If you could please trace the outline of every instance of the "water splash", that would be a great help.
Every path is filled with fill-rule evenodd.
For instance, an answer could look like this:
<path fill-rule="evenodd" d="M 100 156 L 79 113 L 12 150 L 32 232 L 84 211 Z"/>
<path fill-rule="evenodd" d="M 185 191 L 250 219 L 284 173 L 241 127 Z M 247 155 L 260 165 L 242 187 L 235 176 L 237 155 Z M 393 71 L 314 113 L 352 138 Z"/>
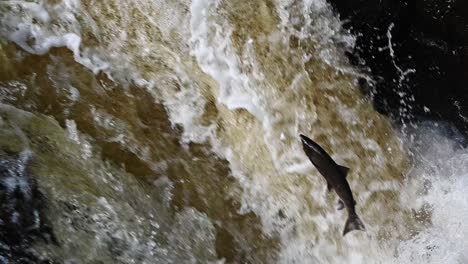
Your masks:
<path fill-rule="evenodd" d="M 19 122 L 35 153 L 41 157 L 40 178 L 54 201 L 55 222 L 65 243 L 64 249 L 49 249 L 61 258 L 76 261 L 130 262 L 151 263 L 156 259 L 161 263 L 216 261 L 219 248 L 235 245 L 232 255 L 241 253 L 248 256 L 231 256 L 233 262 L 250 262 L 312 263 L 387 263 L 422 258 L 412 253 L 427 242 L 431 235 L 441 236 L 413 220 L 411 210 L 398 197 L 413 192 L 412 185 L 401 188 L 407 162 L 402 143 L 386 120 L 372 110 L 355 85 L 355 73 L 340 52 L 353 46 L 354 37 L 341 30 L 341 24 L 325 1 L 251 1 L 247 2 L 203 0 L 185 1 L 133 1 L 105 2 L 85 1 L 32 2 L 10 1 L 0 3 L 2 24 L 0 34 L 30 53 L 54 57 L 44 79 L 53 79 L 53 93 L 64 93 L 63 114 L 37 107 L 39 99 L 23 99 L 38 83 L 32 83 L 16 103 L 21 108 L 45 113 L 61 121 L 67 132 L 50 118 L 11 108 L 1 113 Z M 303 153 L 297 135 L 304 132 L 322 143 L 337 161 L 352 168 L 350 181 L 369 232 L 340 237 L 345 215 L 334 211 L 334 198 L 326 195 L 324 184 Z M 59 46 L 71 50 L 73 59 L 96 74 L 90 81 L 66 56 L 50 48 Z M 433 190 L 438 195 L 415 200 L 433 205 L 446 187 L 456 193 L 462 190 L 441 181 L 442 188 Z M 246 234 L 247 218 L 250 214 L 259 218 L 261 233 Z M 429 246 L 433 252 L 431 261 L 437 261 L 449 248 Z M 134 178 L 158 175 L 161 181 L 150 180 L 151 186 Z M 12 96 L 8 91 L 14 82 L 1 85 L 5 101 Z M 247 236 L 259 241 L 276 241 L 260 245 L 243 243 Z M 33 75 L 20 81 L 34 80 L 44 64 L 39 64 Z M 150 123 L 157 118 L 166 120 L 172 127 Z M 441 200 L 454 201 L 456 209 L 465 206 L 453 197 L 446 197 Z M 202 208 L 207 214 L 185 207 L 184 202 Z M 129 166 L 150 168 L 139 175 Z M 230 200 L 233 205 L 228 208 L 217 200 Z M 266 248 L 266 257 L 254 250 L 260 247 Z M 220 196 L 208 201 L 209 194 L 220 192 Z M 434 209 L 434 220 L 445 214 Z M 200 193 L 198 200 L 189 194 L 193 191 Z M 214 213 L 202 203 L 213 204 Z M 172 204 L 184 207 L 173 212 Z M 108 158 L 130 167 L 113 164 Z M 465 257 L 457 254 L 451 261 Z M 164 108 L 150 108 L 160 103 Z M 106 71 L 105 79 L 99 71 Z"/>

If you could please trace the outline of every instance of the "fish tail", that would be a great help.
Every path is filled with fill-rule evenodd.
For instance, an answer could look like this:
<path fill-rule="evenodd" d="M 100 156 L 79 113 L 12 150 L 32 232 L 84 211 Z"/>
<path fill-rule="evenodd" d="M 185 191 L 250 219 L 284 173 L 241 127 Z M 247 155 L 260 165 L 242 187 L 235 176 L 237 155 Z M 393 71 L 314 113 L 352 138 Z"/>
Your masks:
<path fill-rule="evenodd" d="M 355 214 L 349 214 L 348 219 L 347 219 L 343 233 L 343 237 L 344 236 L 349 232 L 355 230 L 359 230 L 363 231 L 365 230 L 365 226 L 364 225 L 360 219 L 357 214 L 353 213 Z"/>

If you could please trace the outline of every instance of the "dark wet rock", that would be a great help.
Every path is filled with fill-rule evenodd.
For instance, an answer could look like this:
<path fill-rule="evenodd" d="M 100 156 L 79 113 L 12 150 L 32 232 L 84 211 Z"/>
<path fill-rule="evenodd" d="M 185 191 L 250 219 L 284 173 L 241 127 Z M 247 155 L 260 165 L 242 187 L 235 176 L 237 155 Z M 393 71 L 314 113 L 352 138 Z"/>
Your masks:
<path fill-rule="evenodd" d="M 27 165 L 31 155 L 27 152 L 24 152 L 18 155 L 0 155 L 0 263 L 7 263 L 11 264 L 20 263 L 52 263 L 51 261 L 41 258 L 37 252 L 33 249 L 32 244 L 38 241 L 57 244 L 57 242 L 51 228 L 47 223 L 47 219 L 44 215 L 45 203 L 44 197 L 39 190 L 36 181 L 28 174 Z"/>
<path fill-rule="evenodd" d="M 468 0 L 381 0 L 377 1 L 363 0 L 328 0 L 345 22 L 345 27 L 357 36 L 356 48 L 348 55 L 353 64 L 358 65 L 373 76 L 375 83 L 371 84 L 361 80 L 361 84 L 368 93 L 372 94 L 376 109 L 401 121 L 406 121 L 419 118 L 441 119 L 452 122 L 468 136 Z M 392 45 L 390 50 L 389 39 Z"/>

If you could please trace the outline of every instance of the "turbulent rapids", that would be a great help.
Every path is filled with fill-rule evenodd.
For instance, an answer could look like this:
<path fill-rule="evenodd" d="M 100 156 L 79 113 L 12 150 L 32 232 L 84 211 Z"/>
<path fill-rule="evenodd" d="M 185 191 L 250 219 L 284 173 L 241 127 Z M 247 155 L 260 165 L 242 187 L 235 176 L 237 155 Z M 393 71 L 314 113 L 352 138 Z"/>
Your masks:
<path fill-rule="evenodd" d="M 417 129 L 409 136 L 393 127 L 387 118 L 377 113 L 358 87 L 358 78 L 368 78 L 350 65 L 343 54 L 354 46 L 354 36 L 342 29 L 342 23 L 324 0 L 167 0 L 30 0 L 8 1 L 0 1 L 0 158 L 0 196 L 3 210 L 0 214 L 0 234 L 19 235 L 14 241 L 0 238 L 0 263 L 468 263 L 468 228 L 463 224 L 468 220 L 466 151 L 445 137 L 441 127 L 429 124 Z M 326 148 L 337 163 L 352 168 L 347 177 L 357 204 L 356 208 L 366 227 L 366 232 L 354 232 L 342 237 L 342 226 L 347 212 L 335 211 L 335 197 L 328 194 L 321 178 L 302 150 L 299 133 L 309 135 Z"/>

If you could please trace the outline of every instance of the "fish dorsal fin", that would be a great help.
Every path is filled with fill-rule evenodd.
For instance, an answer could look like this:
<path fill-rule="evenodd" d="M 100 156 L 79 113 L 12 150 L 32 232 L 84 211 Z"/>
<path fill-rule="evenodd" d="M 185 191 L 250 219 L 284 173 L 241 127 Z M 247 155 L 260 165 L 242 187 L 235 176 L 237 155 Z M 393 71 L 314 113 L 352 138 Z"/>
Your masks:
<path fill-rule="evenodd" d="M 338 165 L 340 170 L 344 175 L 346 177 L 350 169 L 349 168 L 344 166 Z"/>

